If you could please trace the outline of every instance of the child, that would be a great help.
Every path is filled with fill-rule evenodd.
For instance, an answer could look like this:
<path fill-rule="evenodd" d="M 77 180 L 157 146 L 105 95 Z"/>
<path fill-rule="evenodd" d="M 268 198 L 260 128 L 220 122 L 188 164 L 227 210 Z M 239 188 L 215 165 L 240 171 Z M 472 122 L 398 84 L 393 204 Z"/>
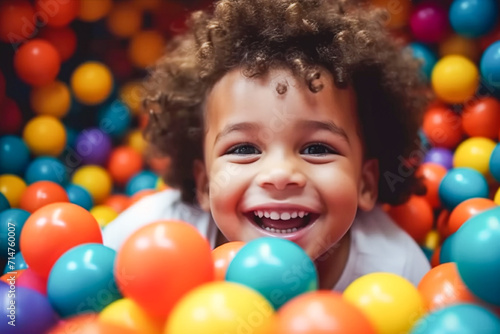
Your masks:
<path fill-rule="evenodd" d="M 127 210 L 104 230 L 104 243 L 116 250 L 131 233 L 146 224 L 162 219 L 177 218 L 191 223 L 205 235 L 214 247 L 226 241 L 246 241 L 265 236 L 285 238 L 299 244 L 316 263 L 321 288 L 343 291 L 353 280 L 367 273 L 378 271 L 392 272 L 405 277 L 416 285 L 429 269 L 429 263 L 416 243 L 392 221 L 380 207 L 380 203 L 403 203 L 419 186 L 416 178 L 399 172 L 412 152 L 418 148 L 418 131 L 426 86 L 420 81 L 418 65 L 387 36 L 377 11 L 364 11 L 347 0 L 221 0 L 215 4 L 214 13 L 196 12 L 190 19 L 188 32 L 172 41 L 145 84 L 147 92 L 145 104 L 151 115 L 145 136 L 154 147 L 172 158 L 172 166 L 165 178 L 166 182 L 179 190 L 167 190 L 146 198 Z"/>

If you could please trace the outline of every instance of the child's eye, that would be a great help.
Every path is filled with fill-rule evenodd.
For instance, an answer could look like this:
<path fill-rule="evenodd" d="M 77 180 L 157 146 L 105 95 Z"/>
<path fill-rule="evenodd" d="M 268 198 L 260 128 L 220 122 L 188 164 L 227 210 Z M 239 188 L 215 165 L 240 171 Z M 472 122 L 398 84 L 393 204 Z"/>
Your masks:
<path fill-rule="evenodd" d="M 303 150 L 301 154 L 312 155 L 320 155 L 335 154 L 339 153 L 337 151 L 324 144 L 312 144 L 303 149 Z"/>
<path fill-rule="evenodd" d="M 246 155 L 251 155 L 260 154 L 260 152 L 257 148 L 252 145 L 248 144 L 239 144 L 241 145 L 234 146 L 227 151 L 226 154 Z"/>

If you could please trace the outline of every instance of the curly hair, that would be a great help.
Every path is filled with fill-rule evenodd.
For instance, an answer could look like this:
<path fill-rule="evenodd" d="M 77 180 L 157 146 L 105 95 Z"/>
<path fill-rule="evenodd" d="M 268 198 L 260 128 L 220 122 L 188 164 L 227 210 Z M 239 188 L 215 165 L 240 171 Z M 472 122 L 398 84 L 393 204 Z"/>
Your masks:
<path fill-rule="evenodd" d="M 241 68 L 246 76 L 253 77 L 265 74 L 271 68 L 286 66 L 315 93 L 323 87 L 317 84 L 321 67 L 329 70 L 338 88 L 353 87 L 358 100 L 358 111 L 367 157 L 378 158 L 381 177 L 379 183 L 379 202 L 400 204 L 419 188 L 420 181 L 412 174 L 401 173 L 402 167 L 413 171 L 419 163 L 408 158 L 419 149 L 420 141 L 418 134 L 428 89 L 420 74 L 419 63 L 389 35 L 382 23 L 384 12 L 371 8 L 367 10 L 362 1 L 344 0 L 220 0 L 214 4 L 214 11 L 195 11 L 189 19 L 187 32 L 170 40 L 164 55 L 151 70 L 144 83 L 146 95 L 143 104 L 151 116 L 144 133 L 147 141 L 159 152 L 172 158 L 172 163 L 164 178 L 166 183 L 181 190 L 183 201 L 194 203 L 196 193 L 193 172 L 194 159 L 203 159 L 203 103 L 208 92 L 219 79 L 234 68 Z M 396 176 L 396 183 L 383 175 Z"/>

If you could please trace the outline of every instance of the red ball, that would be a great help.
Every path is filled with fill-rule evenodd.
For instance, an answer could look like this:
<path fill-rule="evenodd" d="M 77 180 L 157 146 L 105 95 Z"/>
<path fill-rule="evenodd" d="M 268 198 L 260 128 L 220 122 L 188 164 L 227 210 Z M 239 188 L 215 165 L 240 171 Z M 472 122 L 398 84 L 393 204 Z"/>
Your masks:
<path fill-rule="evenodd" d="M 464 201 L 459 204 L 452 210 L 449 218 L 447 224 L 447 231 L 449 236 L 454 233 L 470 218 L 486 210 L 498 206 L 493 200 L 486 198 L 471 198 Z"/>
<path fill-rule="evenodd" d="M 80 0 L 67 0 L 63 1 L 45 0 L 35 0 L 35 8 L 40 14 L 41 19 L 46 25 L 55 27 L 59 27 L 66 26 L 75 19 L 79 12 L 80 4 Z"/>
<path fill-rule="evenodd" d="M 58 51 L 52 44 L 47 41 L 39 39 L 33 39 L 22 45 L 14 56 L 14 67 L 17 74 L 21 80 L 31 85 L 36 86 L 44 85 L 50 83 L 55 80 L 59 72 L 61 63 L 60 57 Z"/>
<path fill-rule="evenodd" d="M 432 146 L 452 149 L 458 145 L 462 141 L 463 135 L 462 119 L 461 116 L 455 113 L 444 105 L 436 104 L 429 107 L 425 112 L 423 121 L 422 130 Z"/>
<path fill-rule="evenodd" d="M 107 168 L 112 178 L 117 184 L 122 185 L 126 184 L 130 179 L 133 176 L 142 170 L 143 164 L 143 160 L 142 155 L 130 146 L 122 146 L 114 149 L 111 153 L 108 161 Z"/>
<path fill-rule="evenodd" d="M 447 173 L 447 169 L 443 166 L 439 164 L 435 163 L 427 162 L 420 165 L 416 173 L 416 177 L 422 177 L 425 186 L 427 191 L 424 197 L 434 209 L 439 208 L 441 204 L 438 191 L 440 182 Z"/>
<path fill-rule="evenodd" d="M 108 197 L 103 204 L 108 206 L 115 210 L 118 213 L 120 213 L 130 206 L 130 198 L 127 196 L 123 194 L 115 194 Z"/>
<path fill-rule="evenodd" d="M 492 97 L 486 97 L 477 100 L 467 105 L 464 109 L 462 116 L 462 121 L 464 132 L 471 137 L 485 137 L 494 140 L 498 140 L 500 128 L 500 101 Z"/>
<path fill-rule="evenodd" d="M 1 118 L 0 126 L 0 135 L 5 134 L 14 134 L 19 132 L 23 124 L 23 119 L 21 111 L 15 101 L 9 98 L 6 98 L 2 101 L 0 101 L 0 120 Z"/>
<path fill-rule="evenodd" d="M 66 191 L 63 187 L 56 183 L 51 181 L 38 181 L 33 183 L 26 188 L 21 196 L 20 203 L 20 208 L 27 211 L 31 213 L 48 204 L 60 202 L 70 202 Z"/>
<path fill-rule="evenodd" d="M 59 54 L 62 61 L 69 59 L 74 53 L 76 49 L 77 45 L 77 37 L 75 32 L 69 27 L 62 27 L 58 28 L 54 27 L 46 27 L 38 34 L 39 38 L 44 39 L 50 42 L 57 50 Z"/>
<path fill-rule="evenodd" d="M 26 40 L 37 32 L 36 20 L 34 8 L 28 0 L 5 0 L 0 2 L 0 41 L 17 44 Z"/>
<path fill-rule="evenodd" d="M 245 242 L 239 241 L 233 241 L 231 242 L 227 242 L 215 248 L 212 252 L 212 256 L 214 264 L 215 272 L 215 280 L 225 280 L 225 276 L 229 265 L 237 253 L 245 244 Z"/>
<path fill-rule="evenodd" d="M 433 211 L 431 206 L 424 197 L 413 195 L 408 201 L 400 205 L 394 206 L 391 207 L 388 213 L 394 221 L 414 239 L 419 244 L 423 243 L 427 235 L 433 227 Z"/>

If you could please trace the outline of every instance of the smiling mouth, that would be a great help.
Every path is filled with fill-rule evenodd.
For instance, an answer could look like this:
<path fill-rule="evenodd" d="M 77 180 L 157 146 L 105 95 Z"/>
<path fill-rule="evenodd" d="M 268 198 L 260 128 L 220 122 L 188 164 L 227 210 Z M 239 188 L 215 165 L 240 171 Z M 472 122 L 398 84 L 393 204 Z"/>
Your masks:
<path fill-rule="evenodd" d="M 284 234 L 296 232 L 310 225 L 318 218 L 318 214 L 302 211 L 260 211 L 256 211 L 245 213 L 249 220 L 259 227 L 271 233 Z"/>

